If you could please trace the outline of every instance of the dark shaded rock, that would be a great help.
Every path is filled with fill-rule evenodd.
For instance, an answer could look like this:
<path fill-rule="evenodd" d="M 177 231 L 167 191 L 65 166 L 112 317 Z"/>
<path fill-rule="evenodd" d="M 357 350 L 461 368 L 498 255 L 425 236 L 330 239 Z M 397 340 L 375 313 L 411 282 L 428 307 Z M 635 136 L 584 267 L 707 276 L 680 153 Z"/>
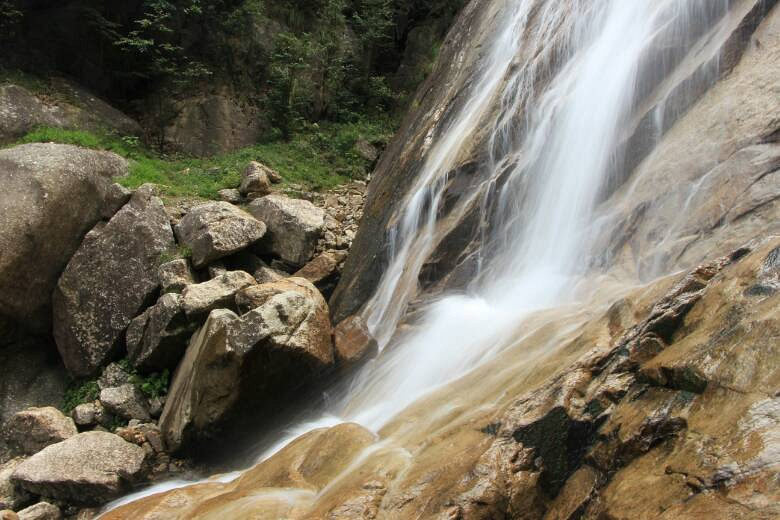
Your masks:
<path fill-rule="evenodd" d="M 97 382 L 100 389 L 111 388 L 121 386 L 130 382 L 131 378 L 131 374 L 119 363 L 109 363 L 103 370 Z"/>
<path fill-rule="evenodd" d="M 195 276 L 191 268 L 187 259 L 182 258 L 161 264 L 158 270 L 158 277 L 162 293 L 180 293 L 187 285 L 195 284 Z"/>
<path fill-rule="evenodd" d="M 237 436 L 243 426 L 279 411 L 291 393 L 306 387 L 320 374 L 333 365 L 334 359 L 327 305 L 321 295 L 308 281 L 293 278 L 274 283 L 251 287 L 243 291 L 246 300 L 254 299 L 253 309 L 240 317 L 231 311 L 222 309 L 213 311 L 204 325 L 193 337 L 185 355 L 174 376 L 160 423 L 168 447 L 175 451 L 209 443 L 224 442 L 227 435 Z"/>
<path fill-rule="evenodd" d="M 63 442 L 49 446 L 25 461 L 16 468 L 11 478 L 12 482 L 37 495 L 49 497 L 75 504 L 92 505 L 102 504 L 122 494 L 141 472 L 144 458 L 144 449 L 125 441 L 117 435 L 104 432 L 85 432 L 77 435 Z"/>
<path fill-rule="evenodd" d="M 265 224 L 244 211 L 226 202 L 214 202 L 201 205 L 191 209 L 179 223 L 175 230 L 180 243 L 191 249 L 193 266 L 197 269 L 204 267 L 214 261 L 242 250 L 255 243 L 267 233 Z"/>
<path fill-rule="evenodd" d="M 50 144 L 23 145 L 0 151 L 0 184 L 3 188 L 0 198 L 0 210 L 5 218 L 0 229 L 0 250 L 4 251 L 0 259 L 0 313 L 35 331 L 48 332 L 51 322 L 51 296 L 58 278 L 85 235 L 105 214 L 108 195 L 112 188 L 112 178 L 127 174 L 128 162 L 112 153 L 94 151 L 68 145 Z M 116 203 L 108 203 L 113 209 Z"/>
<path fill-rule="evenodd" d="M 87 235 L 60 278 L 53 296 L 55 340 L 66 367 L 76 377 L 92 376 L 98 369 L 120 353 L 126 329 L 132 319 L 142 311 L 158 288 L 157 269 L 160 256 L 174 246 L 173 234 L 161 200 L 154 196 L 152 186 L 143 186 L 136 191 L 131 200 L 107 224 L 95 228 Z"/>
<path fill-rule="evenodd" d="M 197 323 L 187 320 L 182 303 L 183 298 L 180 294 L 170 293 L 162 296 L 155 305 L 133 320 L 128 328 L 126 339 L 128 358 L 135 368 L 143 372 L 160 372 L 166 369 L 173 370 L 183 355 L 190 337 L 197 327 Z"/>
<path fill-rule="evenodd" d="M 18 510 L 30 502 L 31 498 L 28 493 L 15 485 L 11 481 L 11 476 L 16 467 L 23 462 L 24 458 L 16 458 L 0 464 L 0 510 L 7 509 L 14 510 Z"/>
<path fill-rule="evenodd" d="M 257 107 L 240 101 L 226 90 L 212 94 L 200 95 L 176 102 L 178 113 L 172 122 L 165 130 L 166 145 L 173 150 L 196 156 L 209 156 L 234 150 L 255 144 L 266 127 L 263 117 L 263 112 Z"/>
<path fill-rule="evenodd" d="M 33 338 L 20 338 L 9 345 L 0 347 L 0 365 L 3 369 L 3 377 L 0 377 L 0 425 L 17 412 L 30 407 L 61 406 L 64 393 L 69 383 L 69 377 L 63 366 L 54 344 L 49 340 Z"/>

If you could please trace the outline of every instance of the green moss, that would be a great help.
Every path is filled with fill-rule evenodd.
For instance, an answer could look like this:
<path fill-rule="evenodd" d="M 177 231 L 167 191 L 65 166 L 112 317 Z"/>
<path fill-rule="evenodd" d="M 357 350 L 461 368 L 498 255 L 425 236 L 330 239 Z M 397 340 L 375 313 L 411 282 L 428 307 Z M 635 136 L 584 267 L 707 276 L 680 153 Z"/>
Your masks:
<path fill-rule="evenodd" d="M 259 161 L 278 171 L 283 179 L 283 187 L 295 184 L 305 189 L 317 191 L 330 188 L 365 175 L 371 164 L 355 152 L 355 145 L 360 138 L 372 142 L 387 143 L 393 131 L 393 123 L 388 119 L 347 123 L 326 123 L 319 125 L 309 125 L 289 140 L 273 139 L 233 152 L 209 158 L 173 157 L 159 157 L 143 147 L 136 138 L 111 136 L 76 130 L 66 130 L 47 127 L 38 129 L 24 136 L 18 143 L 53 142 L 76 145 L 89 148 L 112 151 L 130 160 L 130 175 L 117 180 L 120 184 L 132 189 L 146 183 L 157 184 L 162 195 L 177 197 L 192 196 L 216 200 L 219 189 L 238 187 L 242 170 L 251 160 Z"/>

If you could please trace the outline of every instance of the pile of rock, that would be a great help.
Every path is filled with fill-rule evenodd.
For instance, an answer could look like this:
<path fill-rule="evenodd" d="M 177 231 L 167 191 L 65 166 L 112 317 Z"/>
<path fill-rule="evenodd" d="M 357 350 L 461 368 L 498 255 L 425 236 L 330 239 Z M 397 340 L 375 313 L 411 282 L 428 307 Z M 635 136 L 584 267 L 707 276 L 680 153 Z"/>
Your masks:
<path fill-rule="evenodd" d="M 6 456 L 0 450 L 1 509 L 12 509 L 23 519 L 27 505 L 38 511 L 61 509 L 70 516 L 75 508 L 104 504 L 139 483 L 189 469 L 183 461 L 170 455 L 229 442 L 230 436 L 281 411 L 285 404 L 311 390 L 330 371 L 353 367 L 376 347 L 359 316 L 332 328 L 326 299 L 336 284 L 359 218 L 365 186 L 358 183 L 310 201 L 271 193 L 271 184 L 279 180 L 274 172 L 256 162 L 248 165 L 234 203 L 227 200 L 183 205 L 170 212 L 148 184 L 131 193 L 111 184 L 110 178 L 127 170 L 124 162 L 113 155 L 57 145 L 38 145 L 0 154 L 22 172 L 10 186 L 21 193 L 35 188 L 24 183 L 30 178 L 73 208 L 65 213 L 47 202 L 48 193 L 24 208 L 9 207 L 12 226 L 0 232 L 10 260 L 28 258 L 36 244 L 57 244 L 57 248 L 42 247 L 35 300 L 22 309 L 17 299 L 0 300 L 0 313 L 29 329 L 44 331 L 51 322 L 58 352 L 71 377 L 98 378 L 99 396 L 74 408 L 68 418 L 54 408 L 21 410 L 9 420 Z M 18 263 L 0 266 L 0 287 L 20 291 L 18 275 L 30 269 Z M 167 373 L 173 374 L 168 394 L 151 398 L 138 385 Z M 84 174 L 55 183 L 63 174 L 78 168 Z M 31 243 L 17 245 L 20 235 Z"/>

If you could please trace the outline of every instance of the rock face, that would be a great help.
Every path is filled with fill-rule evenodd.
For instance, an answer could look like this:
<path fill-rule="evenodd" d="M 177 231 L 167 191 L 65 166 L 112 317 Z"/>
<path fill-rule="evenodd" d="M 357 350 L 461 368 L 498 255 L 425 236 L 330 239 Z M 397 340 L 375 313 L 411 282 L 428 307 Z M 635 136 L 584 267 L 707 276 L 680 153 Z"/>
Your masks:
<path fill-rule="evenodd" d="M 0 424 L 2 424 L 16 412 L 29 407 L 60 406 L 65 391 L 69 383 L 69 378 L 52 340 L 24 337 L 16 339 L 9 345 L 0 345 L 0 365 L 3 369 L 3 375 L 0 379 Z"/>
<path fill-rule="evenodd" d="M 50 445 L 63 441 L 79 433 L 72 419 L 63 415 L 58 409 L 51 407 L 43 408 L 32 408 L 18 412 L 11 417 L 4 427 L 6 439 L 10 446 L 22 455 L 31 455 Z"/>
<path fill-rule="evenodd" d="M 111 178 L 127 174 L 127 162 L 115 154 L 88 150 L 68 145 L 50 144 L 28 144 L 0 151 L 0 183 L 4 187 L 0 196 L 0 211 L 4 216 L 0 234 L 0 313 L 38 332 L 48 331 L 51 323 L 51 295 L 60 274 L 88 231 L 104 216 L 107 196 L 112 186 Z M 34 266 L 29 262 L 35 258 Z"/>
<path fill-rule="evenodd" d="M 173 234 L 162 203 L 149 186 L 143 186 L 137 190 L 130 201 L 107 224 L 97 227 L 87 235 L 60 278 L 53 296 L 54 316 L 54 336 L 66 367 L 75 376 L 93 375 L 97 369 L 119 353 L 125 331 L 130 322 L 148 303 L 158 287 L 157 268 L 161 255 L 174 247 Z"/>
<path fill-rule="evenodd" d="M 16 468 L 12 476 L 12 481 L 32 493 L 76 504 L 89 505 L 100 505 L 116 497 L 126 490 L 136 477 L 141 473 L 144 457 L 144 449 L 125 441 L 117 435 L 103 432 L 85 432 L 77 435 L 63 442 L 49 446 L 25 461 Z"/>
<path fill-rule="evenodd" d="M 277 411 L 293 392 L 310 385 L 313 379 L 332 365 L 334 360 L 327 305 L 316 289 L 304 279 L 292 279 L 248 288 L 243 293 L 252 310 L 241 316 L 223 309 L 213 311 L 204 325 L 193 337 L 183 360 L 174 376 L 160 423 L 167 444 L 173 451 L 210 442 L 224 443 L 226 436 L 240 432 L 241 426 Z"/>
<path fill-rule="evenodd" d="M 239 101 L 227 91 L 197 96 L 178 102 L 178 113 L 171 125 L 165 130 L 166 142 L 171 149 L 197 156 L 207 156 L 239 149 L 256 143 L 265 127 L 260 109 Z"/>
<path fill-rule="evenodd" d="M 180 242 L 192 250 L 192 261 L 195 268 L 199 269 L 214 261 L 245 249 L 256 242 L 266 234 L 266 227 L 264 223 L 259 221 L 235 206 L 226 202 L 214 202 L 195 207 L 182 219 L 176 227 L 176 234 Z"/>
<path fill-rule="evenodd" d="M 181 307 L 187 317 L 191 319 L 204 316 L 213 310 L 219 308 L 236 309 L 235 297 L 236 293 L 245 288 L 256 284 L 255 278 L 243 271 L 231 271 L 220 275 L 213 279 L 203 283 L 187 286 L 182 293 L 181 302 Z"/>
<path fill-rule="evenodd" d="M 41 126 L 98 131 L 110 131 L 125 136 L 133 135 L 138 136 L 143 133 L 139 124 L 127 116 L 78 86 L 64 81 L 56 81 L 55 89 L 63 94 L 60 99 L 53 99 L 50 95 L 45 99 L 20 86 L 12 84 L 0 85 L 0 143 L 12 141 Z"/>
<path fill-rule="evenodd" d="M 245 169 L 242 174 L 242 182 L 238 191 L 249 200 L 253 200 L 262 197 L 271 193 L 271 180 L 269 177 L 269 169 L 260 163 L 256 162 L 251 162 Z"/>
<path fill-rule="evenodd" d="M 288 198 L 280 195 L 270 195 L 253 201 L 248 207 L 248 211 L 259 220 L 265 222 L 268 228 L 268 233 L 266 237 L 258 246 L 263 252 L 277 255 L 284 261 L 296 266 L 302 266 L 311 259 L 315 252 L 318 241 L 322 235 L 324 228 L 325 213 L 310 202 L 304 200 Z"/>
<path fill-rule="evenodd" d="M 162 296 L 155 305 L 133 320 L 127 330 L 126 339 L 128 358 L 135 368 L 147 373 L 160 372 L 165 369 L 173 369 L 183 355 L 190 337 L 198 325 L 187 319 L 182 303 L 182 296 L 174 293 L 169 293 Z"/>

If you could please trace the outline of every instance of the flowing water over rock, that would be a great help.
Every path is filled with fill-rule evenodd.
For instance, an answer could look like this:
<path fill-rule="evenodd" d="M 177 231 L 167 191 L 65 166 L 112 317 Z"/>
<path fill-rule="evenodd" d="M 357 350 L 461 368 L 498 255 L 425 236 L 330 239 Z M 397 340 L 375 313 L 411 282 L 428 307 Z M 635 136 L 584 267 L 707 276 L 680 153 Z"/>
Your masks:
<path fill-rule="evenodd" d="M 250 517 L 255 518 L 414 518 L 446 515 L 450 518 L 542 518 L 547 511 L 581 510 L 613 473 L 696 420 L 635 389 L 637 384 L 702 394 L 709 369 L 670 364 L 653 368 L 642 354 L 653 343 L 659 351 L 679 340 L 680 324 L 707 286 L 735 298 L 739 291 L 721 280 L 721 271 L 753 284 L 759 252 L 733 267 L 747 251 L 694 272 L 676 287 L 668 277 L 643 287 L 647 282 L 727 253 L 754 236 L 777 231 L 778 166 L 776 86 L 780 24 L 774 2 L 713 0 L 497 0 L 469 4 L 454 29 L 417 117 L 407 123 L 380 165 L 344 279 L 333 301 L 337 317 L 359 305 L 382 351 L 345 386 L 331 390 L 326 410 L 314 411 L 260 456 L 261 464 L 245 472 L 149 498 L 114 511 L 113 516 L 166 514 L 186 518 Z M 602 444 L 609 455 L 598 455 L 595 432 L 614 418 L 605 412 L 632 391 L 634 400 L 651 399 L 655 421 L 637 426 L 637 436 Z M 724 117 L 724 102 L 751 89 L 738 117 Z M 752 318 L 777 325 L 758 303 Z M 701 317 L 700 331 L 718 327 L 711 317 Z M 364 303 L 367 286 L 374 295 Z"/>

